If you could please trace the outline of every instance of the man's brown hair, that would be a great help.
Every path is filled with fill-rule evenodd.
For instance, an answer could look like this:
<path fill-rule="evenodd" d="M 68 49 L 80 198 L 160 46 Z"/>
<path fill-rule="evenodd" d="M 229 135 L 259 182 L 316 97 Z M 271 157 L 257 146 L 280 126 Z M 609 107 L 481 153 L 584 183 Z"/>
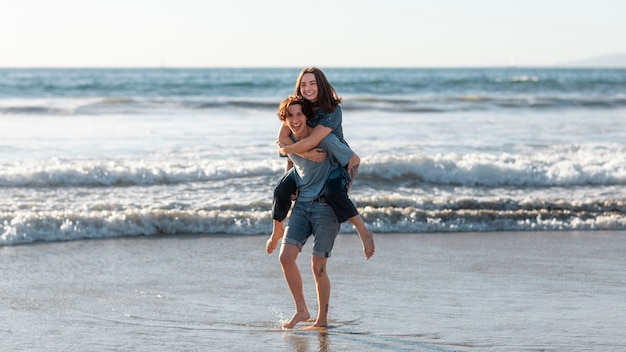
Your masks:
<path fill-rule="evenodd" d="M 305 99 L 300 96 L 291 95 L 283 100 L 280 104 L 278 110 L 277 117 L 278 115 L 279 120 L 284 121 L 289 114 L 288 110 L 290 106 L 295 105 L 301 105 L 303 112 L 308 119 L 311 115 L 310 103 L 308 103 Z"/>

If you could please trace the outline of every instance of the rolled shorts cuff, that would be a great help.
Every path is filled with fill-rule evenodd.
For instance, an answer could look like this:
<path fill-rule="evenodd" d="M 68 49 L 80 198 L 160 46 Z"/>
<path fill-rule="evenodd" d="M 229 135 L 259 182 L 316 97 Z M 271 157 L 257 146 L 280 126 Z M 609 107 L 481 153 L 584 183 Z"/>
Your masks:
<path fill-rule="evenodd" d="M 301 252 L 304 245 L 304 244 L 296 240 L 289 238 L 284 237 L 282 243 L 284 244 L 288 244 L 297 246 Z"/>
<path fill-rule="evenodd" d="M 312 252 L 312 255 L 316 257 L 323 258 L 330 258 L 331 254 L 330 252 L 324 252 L 318 251 L 314 249 Z"/>
<path fill-rule="evenodd" d="M 300 252 L 301 252 L 304 245 L 304 244 L 296 240 L 288 238 L 283 238 L 282 244 L 288 244 L 292 245 L 297 246 Z M 312 255 L 317 257 L 324 258 L 330 258 L 331 254 L 330 252 L 324 252 L 313 249 L 312 251 Z"/>
<path fill-rule="evenodd" d="M 288 244 L 292 245 L 297 246 L 300 252 L 301 252 L 304 245 L 298 241 L 294 240 L 295 239 L 284 238 L 282 242 L 284 244 Z M 313 249 L 312 251 L 312 255 L 316 257 L 325 258 L 330 258 L 331 254 L 330 252 L 324 252 Z"/>

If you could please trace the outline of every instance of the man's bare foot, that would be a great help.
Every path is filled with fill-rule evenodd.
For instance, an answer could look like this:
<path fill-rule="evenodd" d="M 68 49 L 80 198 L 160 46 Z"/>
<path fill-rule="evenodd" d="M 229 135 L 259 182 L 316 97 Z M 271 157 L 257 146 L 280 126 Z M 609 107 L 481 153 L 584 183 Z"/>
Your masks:
<path fill-rule="evenodd" d="M 327 327 L 327 323 L 323 322 L 325 323 L 318 322 L 316 321 L 313 325 L 307 326 L 303 328 L 303 330 L 310 331 L 321 330 L 325 330 Z"/>
<path fill-rule="evenodd" d="M 373 233 L 369 230 L 368 229 L 368 233 L 363 235 L 359 234 L 360 235 L 363 247 L 364 254 L 366 259 L 367 259 L 371 258 L 374 254 L 375 250 L 375 246 L 373 238 Z"/>
<path fill-rule="evenodd" d="M 288 329 L 292 328 L 297 324 L 300 322 L 307 321 L 310 319 L 310 315 L 308 311 L 306 312 L 296 312 L 292 318 L 287 322 L 283 324 L 283 328 Z"/>

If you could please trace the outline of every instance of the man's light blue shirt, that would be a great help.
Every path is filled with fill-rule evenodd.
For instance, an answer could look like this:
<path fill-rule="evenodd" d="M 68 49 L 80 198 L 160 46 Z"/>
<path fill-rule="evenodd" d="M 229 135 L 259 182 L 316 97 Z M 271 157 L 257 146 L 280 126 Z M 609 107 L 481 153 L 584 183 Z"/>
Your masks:
<path fill-rule="evenodd" d="M 288 154 L 294 165 L 295 171 L 295 180 L 299 191 L 298 196 L 298 201 L 312 201 L 320 196 L 329 174 L 336 169 L 346 166 L 354 153 L 347 145 L 343 143 L 333 134 L 329 134 L 317 146 L 329 154 L 322 162 L 314 162 L 294 154 Z M 291 138 L 296 142 L 298 141 L 292 134 Z"/>

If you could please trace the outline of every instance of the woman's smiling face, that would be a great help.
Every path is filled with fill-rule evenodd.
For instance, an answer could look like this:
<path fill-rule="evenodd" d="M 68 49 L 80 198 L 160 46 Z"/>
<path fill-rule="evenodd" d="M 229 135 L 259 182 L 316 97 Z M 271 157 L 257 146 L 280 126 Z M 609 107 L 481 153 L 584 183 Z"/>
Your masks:
<path fill-rule="evenodd" d="M 300 84 L 300 92 L 305 99 L 313 103 L 317 101 L 318 97 L 318 88 L 316 78 L 313 73 L 305 73 L 302 77 Z"/>

